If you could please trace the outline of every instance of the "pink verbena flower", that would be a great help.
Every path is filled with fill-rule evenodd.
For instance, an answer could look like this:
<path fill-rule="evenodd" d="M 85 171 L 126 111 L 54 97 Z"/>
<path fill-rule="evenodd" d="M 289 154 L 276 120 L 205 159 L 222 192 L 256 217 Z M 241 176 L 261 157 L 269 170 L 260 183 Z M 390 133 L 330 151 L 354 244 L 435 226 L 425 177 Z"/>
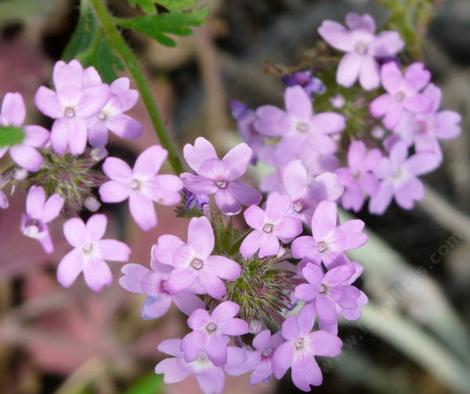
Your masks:
<path fill-rule="evenodd" d="M 226 367 L 226 371 L 232 375 L 239 376 L 251 371 L 250 379 L 250 383 L 255 385 L 260 383 L 267 382 L 273 374 L 273 369 L 272 365 L 274 353 L 278 346 L 284 342 L 284 341 L 280 333 L 273 334 L 272 336 L 270 331 L 266 329 L 259 332 L 253 340 L 253 350 L 247 350 L 246 358 L 246 362 L 228 367 Z"/>
<path fill-rule="evenodd" d="M 361 220 L 350 220 L 338 226 L 338 219 L 337 206 L 334 202 L 322 201 L 316 209 L 313 215 L 311 225 L 312 236 L 303 236 L 296 239 L 292 245 L 292 255 L 296 258 L 307 258 L 319 263 L 322 262 L 327 266 L 331 264 L 338 256 L 349 250 L 358 248 L 365 244 L 367 237 L 362 231 L 365 223 Z"/>
<path fill-rule="evenodd" d="M 408 157 L 408 150 L 406 142 L 402 141 L 397 141 L 391 148 L 389 156 L 381 159 L 375 171 L 381 181 L 379 189 L 375 195 L 371 198 L 369 205 L 369 212 L 377 214 L 382 214 L 390 204 L 394 197 L 399 206 L 405 209 L 411 209 L 417 201 L 424 199 L 424 187 L 418 176 L 423 175 L 432 171 L 439 165 L 440 161 L 439 156 L 431 152 L 421 152 Z"/>
<path fill-rule="evenodd" d="M 22 233 L 26 236 L 39 241 L 46 253 L 52 253 L 54 249 L 53 244 L 48 227 L 48 223 L 58 217 L 64 205 L 64 200 L 59 194 L 54 194 L 47 199 L 46 198 L 46 194 L 43 187 L 33 185 L 29 190 L 26 199 L 26 213 L 22 215 L 21 226 Z"/>
<path fill-rule="evenodd" d="M 35 172 L 39 170 L 43 164 L 43 158 L 37 149 L 45 146 L 49 139 L 49 131 L 39 126 L 29 125 L 22 128 L 24 133 L 24 138 L 22 142 L 14 146 L 0 148 L 0 158 L 4 156 L 8 150 L 12 160 L 17 164 L 28 171 Z M 24 101 L 22 97 L 19 93 L 6 93 L 3 99 L 0 115 L 0 126 L 11 126 L 21 128 L 23 125 L 26 115 L 26 110 Z"/>
<path fill-rule="evenodd" d="M 292 380 L 296 387 L 304 391 L 310 391 L 310 385 L 317 386 L 321 385 L 323 378 L 322 373 L 315 359 L 315 356 L 334 357 L 340 354 L 342 346 L 342 341 L 336 336 L 325 331 L 318 331 L 312 332 L 314 321 L 314 313 L 312 305 L 306 305 L 302 309 L 298 316 L 292 316 L 285 320 L 282 326 L 282 335 L 285 340 L 276 350 L 272 359 L 272 363 L 274 374 L 277 379 L 281 379 L 285 374 L 289 368 L 291 368 Z"/>
<path fill-rule="evenodd" d="M 297 299 L 313 303 L 317 315 L 319 319 L 320 328 L 333 333 L 337 333 L 337 328 L 338 316 L 342 315 L 349 320 L 359 320 L 361 313 L 359 308 L 367 302 L 367 298 L 363 292 L 352 285 L 353 281 L 358 277 L 357 273 L 363 270 L 352 263 L 337 266 L 330 269 L 324 274 L 322 267 L 316 264 L 308 263 L 302 271 L 302 275 L 309 284 L 300 284 L 295 289 L 295 295 Z"/>
<path fill-rule="evenodd" d="M 337 113 L 329 112 L 314 114 L 311 100 L 307 93 L 299 86 L 286 88 L 284 96 L 286 111 L 270 105 L 260 107 L 256 113 L 258 118 L 254 125 L 259 132 L 267 136 L 279 137 L 281 141 L 276 145 L 275 158 L 279 164 L 286 164 L 294 159 L 300 158 L 301 153 L 307 150 L 325 154 L 334 153 L 338 147 L 330 135 L 340 133 L 345 127 L 345 118 Z"/>
<path fill-rule="evenodd" d="M 109 87 L 105 84 L 94 84 L 90 76 L 97 74 L 95 70 L 90 68 L 85 71 L 77 60 L 73 60 L 68 63 L 60 61 L 55 64 L 53 72 L 53 80 L 55 91 L 42 86 L 38 89 L 35 99 L 36 105 L 41 112 L 54 120 L 51 132 L 52 147 L 57 154 L 62 155 L 69 151 L 74 155 L 82 154 L 85 150 L 87 142 L 87 119 L 98 114 L 109 99 Z"/>
<path fill-rule="evenodd" d="M 132 217 L 143 230 L 148 230 L 156 226 L 158 222 L 153 202 L 157 202 L 163 205 L 174 205 L 180 202 L 183 185 L 179 178 L 173 175 L 157 175 L 163 163 L 167 157 L 167 151 L 160 146 L 155 145 L 148 148 L 139 155 L 132 170 L 123 160 L 113 157 L 107 158 L 103 165 L 103 171 L 111 180 L 103 184 L 99 190 L 101 201 L 108 203 L 117 203 L 129 199 L 129 206 Z"/>
<path fill-rule="evenodd" d="M 326 172 L 311 179 L 306 168 L 302 162 L 298 160 L 289 163 L 282 172 L 282 179 L 284 188 L 286 192 L 290 197 L 292 202 L 292 214 L 309 224 L 314 211 L 320 202 L 324 200 L 331 201 L 336 201 L 343 193 L 344 189 L 340 183 L 336 174 L 330 172 Z"/>
<path fill-rule="evenodd" d="M 152 319 L 157 318 L 166 313 L 173 301 L 178 309 L 187 315 L 189 315 L 197 309 L 205 307 L 200 298 L 188 290 L 176 292 L 169 292 L 167 285 L 167 281 L 174 268 L 171 266 L 172 256 L 177 249 L 184 244 L 179 238 L 173 235 L 161 235 L 156 243 L 152 248 L 151 255 L 151 270 L 143 266 L 136 264 L 126 264 L 122 269 L 124 276 L 120 278 L 120 282 L 121 286 L 131 292 L 147 295 L 142 311 L 142 319 Z"/>
<path fill-rule="evenodd" d="M 250 206 L 244 213 L 244 217 L 247 224 L 254 229 L 243 241 L 240 247 L 240 251 L 244 258 L 248 259 L 254 255 L 257 251 L 260 258 L 277 255 L 280 249 L 280 241 L 284 243 L 289 243 L 302 232 L 302 224 L 300 220 L 291 216 L 291 201 L 288 195 L 282 195 L 277 192 L 273 192 L 268 196 L 265 210 L 255 205 Z"/>
<path fill-rule="evenodd" d="M 86 225 L 80 218 L 74 218 L 70 219 L 65 223 L 63 228 L 66 239 L 74 248 L 62 258 L 59 264 L 57 272 L 57 277 L 60 284 L 65 287 L 71 286 L 82 271 L 84 275 L 85 281 L 90 289 L 99 292 L 105 287 L 112 283 L 112 274 L 106 262 L 111 261 L 124 262 L 128 261 L 131 250 L 125 243 L 116 240 L 108 239 L 102 239 L 105 233 L 107 225 L 107 219 L 105 215 L 96 214 L 90 217 Z"/>
<path fill-rule="evenodd" d="M 347 29 L 336 22 L 332 21 L 324 21 L 318 30 L 319 33 L 323 39 L 336 49 L 347 53 L 341 60 L 338 68 L 336 77 L 338 84 L 348 87 L 351 87 L 358 79 L 364 90 L 371 90 L 377 88 L 380 82 L 379 75 L 379 68 L 378 59 L 392 57 L 403 49 L 404 43 L 397 32 L 393 31 L 385 31 L 375 35 L 376 26 L 373 18 L 369 15 L 359 15 L 355 13 L 349 13 L 346 17 L 346 21 Z"/>
<path fill-rule="evenodd" d="M 344 185 L 345 191 L 342 197 L 342 204 L 345 209 L 351 209 L 356 212 L 361 209 L 367 196 L 375 195 L 379 187 L 379 182 L 377 177 L 373 171 L 376 167 L 381 157 L 381 153 L 378 149 L 368 150 L 362 141 L 353 141 L 349 147 L 348 152 L 347 161 L 348 166 L 340 168 L 336 171 L 339 177 L 340 182 Z"/>
<path fill-rule="evenodd" d="M 189 363 L 185 361 L 181 349 L 181 339 L 169 339 L 161 342 L 157 349 L 173 357 L 162 360 L 156 366 L 155 373 L 164 375 L 164 384 L 170 384 L 179 382 L 190 376 L 195 375 L 201 391 L 205 394 L 222 394 L 224 387 L 225 375 L 223 367 L 216 367 L 210 360 L 206 352 L 201 352 L 198 356 L 196 360 Z M 230 345 L 227 349 L 227 362 L 226 366 L 237 365 L 244 362 L 246 356 L 244 350 Z"/>
<path fill-rule="evenodd" d="M 408 67 L 403 75 L 398 65 L 394 62 L 389 62 L 382 66 L 380 73 L 381 77 L 381 82 L 387 93 L 375 98 L 370 105 L 370 111 L 373 116 L 377 118 L 383 118 L 383 122 L 386 127 L 393 130 L 407 111 L 414 114 L 429 111 L 432 105 L 431 99 L 420 93 L 424 87 L 428 84 L 431 78 L 430 72 L 426 69 L 422 63 L 414 63 Z"/>
<path fill-rule="evenodd" d="M 201 294 L 208 294 L 214 298 L 219 299 L 223 297 L 226 293 L 226 288 L 223 280 L 235 281 L 240 275 L 240 266 L 234 261 L 226 257 L 222 256 L 211 255 L 215 243 L 213 230 L 209 220 L 205 217 L 191 219 L 188 229 L 188 239 L 186 244 L 175 236 L 169 236 L 175 247 L 170 247 L 169 243 L 161 250 L 159 260 L 174 267 L 167 282 L 167 288 L 172 292 L 177 292 L 188 289 Z"/>
<path fill-rule="evenodd" d="M 139 97 L 138 91 L 130 88 L 130 82 L 128 78 L 120 78 L 111 83 L 109 88 L 110 96 L 100 112 L 87 120 L 88 124 L 88 138 L 91 145 L 95 147 L 102 147 L 106 145 L 108 141 L 108 130 L 122 138 L 129 139 L 137 139 L 141 137 L 143 133 L 143 125 L 135 119 L 124 113 L 135 106 Z M 98 82 L 101 83 L 101 78 Z"/>
<path fill-rule="evenodd" d="M 239 305 L 231 301 L 225 301 L 217 306 L 210 315 L 204 308 L 195 310 L 188 319 L 188 325 L 193 331 L 186 335 L 183 339 L 181 345 L 185 361 L 190 362 L 195 361 L 201 353 L 207 353 L 208 358 L 216 366 L 224 366 L 227 362 L 227 345 L 230 336 L 239 336 L 248 333 L 248 325 L 246 321 L 235 317 L 238 313 L 240 309 Z"/>
<path fill-rule="evenodd" d="M 394 131 L 405 141 L 410 145 L 414 145 L 416 152 L 432 151 L 442 159 L 442 152 L 438 140 L 441 139 L 445 140 L 456 138 L 461 132 L 461 115 L 456 112 L 447 110 L 439 111 L 442 99 L 442 93 L 440 89 L 433 84 L 429 84 L 422 94 L 431 99 L 432 105 L 427 113 L 419 114 L 408 113 L 404 115 Z"/>
<path fill-rule="evenodd" d="M 231 149 L 222 159 L 218 159 L 217 155 L 214 148 L 211 143 L 202 137 L 198 137 L 195 141 L 194 145 L 188 144 L 184 145 L 184 157 L 187 163 L 196 174 L 184 173 L 180 175 L 185 187 L 194 193 L 200 195 L 214 195 L 216 203 L 219 208 L 224 214 L 231 215 L 239 214 L 242 205 L 258 204 L 261 199 L 260 193 L 246 184 L 239 181 L 246 171 L 252 157 L 253 151 L 244 143 L 240 144 Z"/>

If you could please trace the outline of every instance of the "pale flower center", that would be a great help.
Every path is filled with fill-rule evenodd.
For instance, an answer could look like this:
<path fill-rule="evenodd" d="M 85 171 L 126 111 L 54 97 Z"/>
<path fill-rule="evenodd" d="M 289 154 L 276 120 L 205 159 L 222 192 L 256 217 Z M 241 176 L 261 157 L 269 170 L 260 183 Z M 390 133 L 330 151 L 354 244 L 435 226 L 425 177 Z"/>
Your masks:
<path fill-rule="evenodd" d="M 32 218 L 28 218 L 26 221 L 24 230 L 23 232 L 25 236 L 35 239 L 37 239 L 41 238 L 43 230 L 44 231 L 45 230 L 43 225 L 39 220 Z"/>
<path fill-rule="evenodd" d="M 92 254 L 94 250 L 94 246 L 93 243 L 89 243 L 82 247 L 82 252 L 86 255 L 90 255 Z"/>
<path fill-rule="evenodd" d="M 294 345 L 297 350 L 301 350 L 304 346 L 304 339 L 302 338 L 297 338 L 294 343 Z"/>
<path fill-rule="evenodd" d="M 203 267 L 203 261 L 200 259 L 196 258 L 192 260 L 190 264 L 191 267 L 196 270 L 201 270 Z"/>
<path fill-rule="evenodd" d="M 76 114 L 74 109 L 75 108 L 67 107 L 64 112 L 64 116 L 68 118 L 74 118 Z"/>
<path fill-rule="evenodd" d="M 321 284 L 320 286 L 319 293 L 322 294 L 326 294 L 328 292 L 328 288 L 325 284 Z"/>
<path fill-rule="evenodd" d="M 426 134 L 427 128 L 427 126 L 425 122 L 423 121 L 421 121 L 417 123 L 416 130 L 417 134 Z"/>
<path fill-rule="evenodd" d="M 273 353 L 273 349 L 271 348 L 269 348 L 267 349 L 262 352 L 262 356 L 265 358 L 270 358 Z"/>
<path fill-rule="evenodd" d="M 301 213 L 303 211 L 304 207 L 302 202 L 301 201 L 297 201 L 293 204 L 293 208 L 296 213 Z"/>
<path fill-rule="evenodd" d="M 296 126 L 296 130 L 301 133 L 306 133 L 309 129 L 309 125 L 307 123 L 303 122 L 299 122 Z"/>
<path fill-rule="evenodd" d="M 216 186 L 220 189 L 225 189 L 228 185 L 226 181 L 224 180 L 219 180 L 215 182 Z"/>
<path fill-rule="evenodd" d="M 368 51 L 368 45 L 363 42 L 358 42 L 356 45 L 355 49 L 356 53 L 360 54 L 361 55 L 365 55 Z"/>
<path fill-rule="evenodd" d="M 396 92 L 395 98 L 398 102 L 402 102 L 406 98 L 406 94 L 404 92 L 400 91 L 397 94 Z"/>
<path fill-rule="evenodd" d="M 328 248 L 328 246 L 326 242 L 324 241 L 319 241 L 317 244 L 317 248 L 320 253 L 321 253 L 325 252 Z"/>
<path fill-rule="evenodd" d="M 263 226 L 263 231 L 266 233 L 271 233 L 273 230 L 273 225 L 268 223 Z"/>
<path fill-rule="evenodd" d="M 206 331 L 210 334 L 216 331 L 217 329 L 217 325 L 215 323 L 211 322 L 206 325 Z"/>
<path fill-rule="evenodd" d="M 140 189 L 141 185 L 140 181 L 139 181 L 135 179 L 133 180 L 132 180 L 130 185 L 131 189 L 136 191 Z"/>
<path fill-rule="evenodd" d="M 98 119 L 101 121 L 105 121 L 107 118 L 107 114 L 103 111 L 98 115 Z"/>

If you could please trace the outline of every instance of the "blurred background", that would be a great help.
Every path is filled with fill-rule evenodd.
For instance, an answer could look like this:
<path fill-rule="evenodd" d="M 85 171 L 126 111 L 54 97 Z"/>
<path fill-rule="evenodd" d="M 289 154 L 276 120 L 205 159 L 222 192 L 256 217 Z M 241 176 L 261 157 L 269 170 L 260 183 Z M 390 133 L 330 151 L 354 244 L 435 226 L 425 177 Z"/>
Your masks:
<path fill-rule="evenodd" d="M 426 178 L 428 189 L 426 200 L 410 213 L 392 206 L 384 216 L 374 217 L 363 211 L 359 215 L 369 225 L 370 243 L 352 256 L 367 268 L 362 285 L 374 303 L 365 310 L 363 321 L 342 328 L 346 352 L 337 360 L 323 365 L 325 380 L 316 393 L 470 393 L 470 166 L 468 126 L 470 119 L 470 0 L 447 0 L 436 3 L 435 13 L 423 42 L 425 62 L 433 72 L 435 81 L 444 89 L 444 106 L 464 114 L 463 133 L 460 138 L 445 145 L 445 163 L 439 170 Z M 19 229 L 19 218 L 23 209 L 23 199 L 14 198 L 9 210 L 0 213 L 0 393 L 115 394 L 198 393 L 199 389 L 192 378 L 173 386 L 164 386 L 152 370 L 161 356 L 155 348 L 162 339 L 183 335 L 183 318 L 175 309 L 158 321 L 140 321 L 141 298 L 123 291 L 117 283 L 99 295 L 92 294 L 79 279 L 70 290 L 63 290 L 55 280 L 56 263 L 68 248 L 64 241 L 58 241 L 55 255 L 47 257 L 34 241 L 23 237 Z M 176 39 L 177 48 L 166 48 L 146 37 L 130 35 L 126 37 L 140 56 L 165 119 L 180 144 L 191 141 L 199 134 L 209 138 L 222 150 L 236 142 L 237 133 L 228 107 L 232 99 L 238 99 L 253 107 L 266 103 L 279 104 L 283 98 L 279 74 L 286 68 L 306 64 L 317 39 L 316 27 L 326 18 L 342 21 L 347 11 L 370 12 L 382 23 L 387 17 L 387 10 L 375 1 L 302 0 L 209 0 L 210 15 L 206 24 L 189 37 Z M 54 62 L 59 59 L 77 23 L 79 2 L 70 0 L 0 0 L 0 92 L 21 91 L 31 108 L 36 87 L 47 82 Z M 162 232 L 184 236 L 186 225 L 184 219 L 175 219 L 172 208 L 158 207 L 160 225 L 155 232 L 143 233 L 129 219 L 126 206 L 119 205 L 112 210 L 114 236 L 124 239 L 133 247 L 132 261 L 147 264 L 151 246 Z M 226 393 L 297 393 L 288 380 L 251 387 L 246 377 L 227 379 Z M 131 158 L 156 141 L 144 108 L 140 105 L 133 114 L 146 124 L 146 136 L 135 144 L 114 140 L 110 152 Z M 117 14 L 130 15 L 133 11 L 124 0 L 109 0 L 110 5 Z M 31 111 L 29 122 L 45 122 L 35 112 Z M 60 229 L 56 229 L 56 239 L 60 240 Z M 115 278 L 119 277 L 119 267 L 115 267 Z M 417 3 L 429 0 L 406 1 Z"/>

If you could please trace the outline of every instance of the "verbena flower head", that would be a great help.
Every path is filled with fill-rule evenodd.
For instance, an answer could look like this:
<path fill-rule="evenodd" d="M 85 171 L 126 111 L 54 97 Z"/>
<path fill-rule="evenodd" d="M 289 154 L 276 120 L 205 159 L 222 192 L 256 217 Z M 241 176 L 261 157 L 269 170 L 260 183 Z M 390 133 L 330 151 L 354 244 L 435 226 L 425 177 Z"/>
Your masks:
<path fill-rule="evenodd" d="M 157 225 L 157 218 L 154 206 L 154 202 L 164 205 L 175 205 L 180 202 L 181 198 L 180 192 L 184 186 L 176 175 L 157 175 L 163 163 L 167 157 L 167 151 L 157 145 L 146 149 L 137 159 L 132 170 L 122 159 L 111 157 L 107 158 L 103 165 L 103 171 L 111 180 L 103 184 L 99 191 L 102 202 L 115 203 L 129 199 L 129 206 L 132 217 L 143 230 L 149 230 Z"/>
<path fill-rule="evenodd" d="M 214 148 L 210 142 L 200 136 L 195 142 L 194 145 L 186 144 L 184 148 L 184 158 L 195 174 L 187 173 L 180 174 L 185 187 L 194 193 L 200 195 L 214 195 L 216 204 L 224 214 L 234 215 L 239 213 L 242 205 L 258 204 L 262 196 L 255 189 L 239 180 L 245 173 L 252 157 L 252 150 L 244 143 L 238 145 L 230 150 L 222 159 L 218 159 L 217 155 Z"/>
<path fill-rule="evenodd" d="M 317 386 L 321 385 L 323 378 L 322 373 L 315 359 L 315 356 L 334 357 L 340 354 L 342 346 L 342 341 L 336 336 L 330 333 L 323 331 L 318 331 L 312 332 L 314 321 L 314 313 L 312 305 L 306 305 L 302 309 L 298 316 L 290 316 L 282 325 L 282 336 L 285 341 L 275 351 L 272 362 L 274 374 L 277 379 L 281 379 L 290 367 L 293 383 L 301 390 L 306 391 L 310 391 L 310 385 Z"/>
<path fill-rule="evenodd" d="M 249 258 L 257 252 L 260 258 L 277 255 L 280 249 L 280 241 L 284 243 L 289 243 L 302 232 L 302 222 L 297 218 L 291 216 L 291 201 L 288 195 L 282 195 L 277 192 L 269 194 L 266 204 L 265 210 L 255 205 L 250 206 L 244 213 L 245 220 L 250 227 L 254 229 L 243 241 L 240 247 L 240 252 L 245 258 Z"/>
<path fill-rule="evenodd" d="M 26 201 L 26 212 L 23 214 L 21 224 L 21 231 L 26 236 L 38 240 L 42 246 L 46 253 L 52 253 L 54 248 L 47 224 L 58 217 L 64 205 L 64 199 L 57 194 L 55 194 L 47 198 L 45 191 L 41 186 L 33 186 L 29 189 Z"/>
<path fill-rule="evenodd" d="M 159 318 L 165 314 L 173 303 L 177 306 L 180 311 L 188 315 L 198 308 L 202 308 L 204 304 L 198 296 L 188 291 L 183 291 L 172 293 L 168 290 L 166 284 L 172 268 L 162 264 L 152 257 L 151 270 L 139 264 L 127 264 L 121 268 L 123 275 L 119 281 L 120 285 L 125 289 L 133 293 L 142 294 L 147 295 L 141 313 L 142 318 L 146 320 Z"/>
<path fill-rule="evenodd" d="M 389 62 L 382 66 L 380 73 L 381 77 L 381 82 L 387 93 L 380 96 L 373 101 L 370 106 L 370 110 L 372 115 L 377 118 L 383 118 L 383 123 L 387 128 L 392 129 L 397 126 L 402 118 L 407 112 L 415 114 L 418 113 L 423 113 L 430 110 L 432 105 L 431 99 L 421 93 L 424 87 L 429 83 L 431 76 L 430 72 L 426 69 L 422 63 L 415 63 L 409 66 L 403 75 L 398 65 L 394 62 Z"/>
<path fill-rule="evenodd" d="M 319 328 L 337 334 L 337 329 L 338 317 L 342 315 L 349 320 L 356 320 L 360 318 L 360 307 L 367 302 L 367 296 L 357 288 L 351 285 L 357 278 L 357 273 L 363 271 L 358 266 L 351 263 L 337 266 L 330 269 L 325 273 L 320 265 L 309 263 L 302 270 L 302 275 L 308 283 L 298 285 L 295 290 L 295 295 L 297 299 L 313 303 L 319 322 Z"/>
<path fill-rule="evenodd" d="M 333 262 L 340 255 L 349 250 L 357 248 L 365 244 L 367 237 L 362 231 L 364 227 L 364 222 L 360 220 L 349 220 L 342 224 L 338 225 L 338 219 L 337 206 L 334 202 L 322 201 L 316 209 L 312 218 L 311 226 L 312 236 L 302 236 L 293 241 L 292 248 L 292 253 L 295 258 L 308 258 L 319 263 L 322 262 L 327 266 Z"/>
<path fill-rule="evenodd" d="M 324 154 L 335 152 L 337 147 L 331 136 L 342 131 L 345 126 L 345 120 L 343 116 L 332 112 L 314 114 L 311 100 L 307 93 L 299 86 L 286 88 L 284 96 L 286 111 L 273 106 L 262 106 L 256 112 L 258 119 L 254 124 L 259 133 L 272 137 L 276 137 L 280 139 L 275 151 L 275 158 L 279 164 L 286 163 L 299 157 L 303 151 L 308 150 Z"/>
<path fill-rule="evenodd" d="M 323 22 L 318 31 L 322 38 L 334 48 L 346 53 L 339 63 L 336 77 L 338 84 L 348 87 L 353 86 L 358 79 L 362 87 L 366 90 L 371 90 L 377 88 L 380 82 L 379 73 L 379 66 L 378 59 L 386 57 L 393 57 L 403 48 L 404 44 L 398 33 L 394 31 L 385 31 L 375 35 L 376 26 L 373 18 L 369 15 L 359 15 L 355 13 L 349 13 L 346 17 L 346 28 L 336 22 L 327 20 Z"/>
<path fill-rule="evenodd" d="M 325 200 L 330 201 L 336 201 L 343 193 L 344 189 L 338 180 L 338 176 L 333 173 L 327 172 L 312 178 L 308 173 L 308 171 L 302 161 L 298 160 L 289 163 L 283 171 L 282 176 L 283 186 L 287 194 L 290 196 L 292 205 L 291 209 L 293 216 L 297 217 L 309 224 L 314 211 L 320 202 Z"/>
<path fill-rule="evenodd" d="M 99 113 L 88 119 L 88 138 L 91 145 L 97 147 L 101 147 L 106 145 L 108 141 L 108 130 L 121 138 L 130 139 L 137 139 L 141 137 L 143 133 L 143 128 L 142 124 L 125 113 L 136 105 L 139 95 L 137 91 L 130 88 L 130 82 L 128 78 L 119 78 L 112 83 L 109 88 L 110 95 L 108 100 L 101 109 Z M 98 79 L 96 84 L 101 84 L 101 79 Z"/>
<path fill-rule="evenodd" d="M 397 141 L 391 148 L 389 156 L 381 159 L 375 171 L 381 181 L 380 186 L 376 194 L 370 199 L 369 209 L 371 213 L 380 214 L 384 212 L 394 197 L 398 205 L 405 209 L 411 209 L 417 201 L 424 199 L 424 187 L 418 176 L 431 172 L 439 165 L 440 160 L 439 156 L 431 152 L 420 152 L 408 157 L 408 149 L 407 144 L 403 141 Z"/>
<path fill-rule="evenodd" d="M 53 72 L 53 80 L 55 91 L 43 86 L 38 89 L 35 99 L 36 105 L 41 112 L 54 120 L 51 132 L 52 147 L 57 154 L 64 155 L 67 151 L 77 156 L 85 151 L 88 135 L 88 128 L 87 119 L 98 114 L 109 99 L 109 87 L 101 83 L 96 84 L 94 75 L 97 75 L 96 70 L 90 69 L 85 70 L 77 60 L 73 60 L 68 63 L 60 61 L 55 64 Z"/>
<path fill-rule="evenodd" d="M 57 274 L 58 281 L 65 287 L 69 287 L 73 284 L 80 273 L 83 272 L 86 284 L 94 291 L 99 292 L 105 287 L 112 283 L 112 274 L 106 262 L 111 261 L 124 262 L 128 261 L 131 251 L 129 247 L 124 243 L 120 241 L 109 239 L 102 239 L 105 233 L 107 225 L 107 219 L 105 215 L 95 214 L 88 220 L 86 224 L 79 218 L 74 218 L 70 219 L 65 223 L 63 228 L 66 239 L 74 248 L 61 259 L 58 267 Z"/>
<path fill-rule="evenodd" d="M 248 323 L 241 319 L 235 317 L 241 308 L 232 301 L 225 301 L 217 306 L 210 315 L 205 309 L 198 309 L 192 313 L 188 320 L 188 325 L 193 331 L 186 335 L 183 339 L 181 346 L 184 355 L 184 359 L 188 362 L 195 361 L 201 353 L 206 353 L 210 361 L 216 366 L 224 366 L 227 362 L 227 342 L 230 336 L 239 336 L 248 333 Z"/>
<path fill-rule="evenodd" d="M 23 128 L 24 136 L 23 140 L 19 143 L 10 147 L 6 147 L 0 148 L 0 159 L 8 150 L 12 160 L 21 167 L 29 171 L 34 172 L 38 171 L 42 167 L 43 161 L 43 157 L 38 151 L 39 148 L 43 148 L 47 143 L 49 139 L 49 132 L 45 129 L 39 126 L 28 125 Z M 19 93 L 7 93 L 3 99 L 0 114 L 0 126 L 11 126 L 21 128 L 26 117 L 26 110 L 24 101 L 22 97 Z"/>
<path fill-rule="evenodd" d="M 414 114 L 406 113 L 401 119 L 394 132 L 410 145 L 414 145 L 415 150 L 418 152 L 432 151 L 442 159 L 442 152 L 438 140 L 441 139 L 445 140 L 456 138 L 461 132 L 461 115 L 455 112 L 446 110 L 439 111 L 441 105 L 442 95 L 441 90 L 433 84 L 429 84 L 422 92 L 423 96 L 427 97 L 433 102 L 428 112 L 421 114 Z"/>
<path fill-rule="evenodd" d="M 240 266 L 234 261 L 224 256 L 212 255 L 215 243 L 213 230 L 210 221 L 205 217 L 191 219 L 188 229 L 187 244 L 173 235 L 172 242 L 165 242 L 158 245 L 157 257 L 162 263 L 173 266 L 174 270 L 170 274 L 167 284 L 167 288 L 172 292 L 178 292 L 187 289 L 202 294 L 207 294 L 216 299 L 222 298 L 226 293 L 226 287 L 223 280 L 234 281 L 240 276 Z"/>
<path fill-rule="evenodd" d="M 202 392 L 208 394 L 222 394 L 224 387 L 225 375 L 223 367 L 216 367 L 210 360 L 205 352 L 200 353 L 196 360 L 188 363 L 184 359 L 181 349 L 181 339 L 169 339 L 161 342 L 157 349 L 173 357 L 165 359 L 159 362 L 155 369 L 156 374 L 164 374 L 164 382 L 167 384 L 179 382 L 194 374 Z M 237 365 L 244 362 L 246 356 L 244 351 L 238 347 L 230 346 L 227 349 L 227 362 L 226 367 L 233 365 Z"/>
<path fill-rule="evenodd" d="M 374 171 L 380 160 L 382 155 L 378 149 L 368 150 L 363 141 L 353 141 L 349 147 L 347 158 L 347 162 L 348 166 L 340 168 L 336 171 L 339 177 L 340 182 L 344 185 L 345 189 L 341 202 L 345 209 L 351 209 L 356 212 L 362 208 L 367 196 L 373 196 L 377 191 L 379 187 L 379 181 Z"/>

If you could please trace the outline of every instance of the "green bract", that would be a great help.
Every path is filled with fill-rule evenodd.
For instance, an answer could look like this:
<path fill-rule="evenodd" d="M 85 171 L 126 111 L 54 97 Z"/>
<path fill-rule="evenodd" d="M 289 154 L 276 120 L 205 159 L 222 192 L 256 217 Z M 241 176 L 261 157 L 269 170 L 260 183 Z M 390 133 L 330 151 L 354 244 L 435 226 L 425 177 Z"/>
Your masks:
<path fill-rule="evenodd" d="M 25 135 L 24 131 L 20 128 L 9 126 L 0 127 L 0 148 L 12 146 L 20 144 L 24 141 Z"/>

